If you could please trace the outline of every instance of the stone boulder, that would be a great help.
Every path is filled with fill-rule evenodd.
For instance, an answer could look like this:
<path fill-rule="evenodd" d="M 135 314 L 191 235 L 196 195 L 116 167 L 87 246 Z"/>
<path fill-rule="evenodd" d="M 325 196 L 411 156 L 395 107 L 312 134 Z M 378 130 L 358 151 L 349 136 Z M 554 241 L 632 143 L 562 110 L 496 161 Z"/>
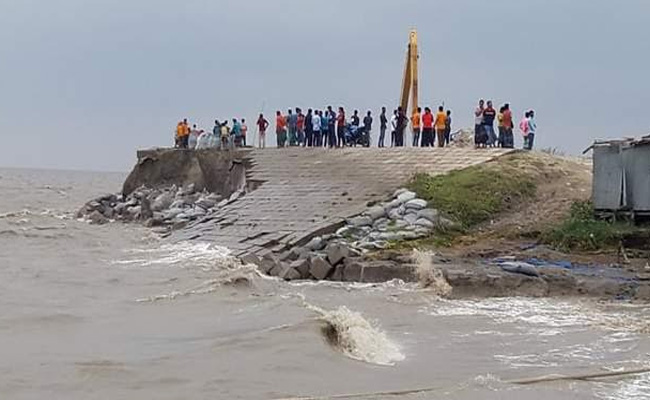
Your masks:
<path fill-rule="evenodd" d="M 301 273 L 299 272 L 294 268 L 289 265 L 285 265 L 282 269 L 278 275 L 278 277 L 286 281 L 298 280 L 301 279 Z"/>
<path fill-rule="evenodd" d="M 341 262 L 350 255 L 350 248 L 343 244 L 338 244 L 330 244 L 327 248 L 327 259 L 331 265 L 335 266 Z"/>
<path fill-rule="evenodd" d="M 109 221 L 102 213 L 96 210 L 94 211 L 88 215 L 88 219 L 92 225 L 93 224 L 100 225 L 108 223 Z"/>
<path fill-rule="evenodd" d="M 366 283 L 380 283 L 398 279 L 408 282 L 413 282 L 417 281 L 416 267 L 412 265 L 401 265 L 391 261 L 369 261 L 362 264 L 363 266 L 360 281 Z"/>
<path fill-rule="evenodd" d="M 327 278 L 333 270 L 334 268 L 329 262 L 322 257 L 318 256 L 310 258 L 310 269 L 309 269 L 311 276 L 318 280 L 323 280 Z"/>
<path fill-rule="evenodd" d="M 310 275 L 310 261 L 307 259 L 298 259 L 289 264 L 290 267 L 295 270 L 300 274 L 300 279 L 308 279 Z"/>
<path fill-rule="evenodd" d="M 173 194 L 169 192 L 164 192 L 156 197 L 151 205 L 151 209 L 155 212 L 159 212 L 168 209 L 171 205 L 174 200 Z"/>

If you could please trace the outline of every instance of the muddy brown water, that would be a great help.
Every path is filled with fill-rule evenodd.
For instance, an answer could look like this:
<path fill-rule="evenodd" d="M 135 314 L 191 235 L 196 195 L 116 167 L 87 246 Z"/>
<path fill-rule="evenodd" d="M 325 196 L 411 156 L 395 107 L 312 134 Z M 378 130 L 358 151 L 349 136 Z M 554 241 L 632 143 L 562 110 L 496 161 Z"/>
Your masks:
<path fill-rule="evenodd" d="M 650 374 L 595 382 L 558 382 L 527 386 L 508 385 L 507 380 L 551 374 L 577 374 L 649 365 L 650 342 L 647 325 L 650 307 L 621 303 L 596 303 L 585 300 L 512 298 L 465 300 L 441 300 L 412 284 L 395 282 L 379 285 L 304 283 L 289 284 L 258 276 L 252 269 L 237 267 L 227 258 L 228 250 L 211 243 L 184 243 L 173 245 L 160 241 L 145 228 L 116 223 L 98 227 L 71 218 L 78 207 L 94 196 L 119 189 L 125 175 L 117 174 L 1 169 L 0 174 L 0 387 L 1 399 L 106 399 L 265 399 L 436 388 L 428 393 L 397 396 L 406 399 L 650 399 Z M 374 395 L 368 398 L 397 398 Z"/>

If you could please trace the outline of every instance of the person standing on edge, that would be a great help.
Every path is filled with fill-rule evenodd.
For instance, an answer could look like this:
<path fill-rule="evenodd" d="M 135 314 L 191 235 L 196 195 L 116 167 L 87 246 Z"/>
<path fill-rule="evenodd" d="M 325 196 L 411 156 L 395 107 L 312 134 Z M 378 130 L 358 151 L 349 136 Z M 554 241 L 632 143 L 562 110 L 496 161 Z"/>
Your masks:
<path fill-rule="evenodd" d="M 322 111 L 320 115 L 321 121 L 321 140 L 320 144 L 322 147 L 326 147 L 328 143 L 329 139 L 329 113 L 326 109 L 323 113 Z"/>
<path fill-rule="evenodd" d="M 396 142 L 397 131 L 398 127 L 398 111 L 394 109 L 393 117 L 392 115 L 390 123 L 391 125 L 391 147 L 394 147 Z"/>
<path fill-rule="evenodd" d="M 241 132 L 242 142 L 242 146 L 247 146 L 247 144 L 246 140 L 248 128 L 245 122 L 245 119 L 242 118 L 241 121 Z"/>
<path fill-rule="evenodd" d="M 242 136 L 241 125 L 237 119 L 233 118 L 233 126 L 231 132 L 231 148 L 240 147 L 241 145 L 242 140 Z"/>
<path fill-rule="evenodd" d="M 433 146 L 434 142 L 433 135 L 434 135 L 433 131 L 433 127 L 434 117 L 429 107 L 425 107 L 425 111 L 422 117 L 422 122 L 423 128 L 421 138 L 421 147 L 426 147 Z"/>
<path fill-rule="evenodd" d="M 296 125 L 297 139 L 297 145 L 299 146 L 304 145 L 305 141 L 305 116 L 300 108 L 296 108 L 296 117 L 297 121 Z"/>
<path fill-rule="evenodd" d="M 307 113 L 305 117 L 305 141 L 303 145 L 306 147 L 312 147 L 313 143 L 313 125 L 312 121 L 314 116 L 311 108 L 309 108 Z"/>
<path fill-rule="evenodd" d="M 537 126 L 534 117 L 534 110 L 530 110 L 528 114 L 529 114 L 528 121 L 528 131 L 527 150 L 532 150 L 533 148 L 534 142 Z"/>
<path fill-rule="evenodd" d="M 345 125 L 346 121 L 345 112 L 343 107 L 339 107 L 338 111 L 337 120 L 337 147 L 345 147 Z"/>
<path fill-rule="evenodd" d="M 179 121 L 176 128 L 175 143 L 175 147 L 177 148 L 181 148 L 182 146 L 182 139 L 184 131 L 183 122 Z"/>
<path fill-rule="evenodd" d="M 503 115 L 503 124 L 505 133 L 505 137 L 503 147 L 508 148 L 514 148 L 513 126 L 513 122 L 512 113 L 510 107 L 508 103 L 506 103 L 503 108 L 504 108 Z"/>
<path fill-rule="evenodd" d="M 405 111 L 402 107 L 398 107 L 397 123 L 396 142 L 396 147 L 404 147 L 404 132 L 408 124 L 408 119 L 406 116 Z"/>
<path fill-rule="evenodd" d="M 194 124 L 192 128 L 188 137 L 188 148 L 191 149 L 195 149 L 197 143 L 198 137 L 201 133 L 198 129 L 196 124 Z"/>
<path fill-rule="evenodd" d="M 297 115 L 292 113 L 291 109 L 288 110 L 287 120 L 289 135 L 289 146 L 295 146 L 297 142 Z"/>
<path fill-rule="evenodd" d="M 439 106 L 436 116 L 434 126 L 435 124 L 435 129 L 438 143 L 438 147 L 444 147 L 445 143 L 445 138 L 446 118 L 447 116 L 444 110 L 443 106 Z"/>
<path fill-rule="evenodd" d="M 452 125 L 451 110 L 447 110 L 446 113 L 447 119 L 446 117 L 445 136 L 445 145 L 449 146 L 450 141 Z"/>
<path fill-rule="evenodd" d="M 522 119 L 519 124 L 519 129 L 522 135 L 523 139 L 523 144 L 522 149 L 526 150 L 528 146 L 529 121 L 529 113 L 530 112 L 526 111 L 523 118 Z"/>
<path fill-rule="evenodd" d="M 281 111 L 276 111 L 276 133 L 277 147 L 284 147 L 286 139 L 286 119 L 281 113 Z"/>
<path fill-rule="evenodd" d="M 183 121 L 181 124 L 180 148 L 187 149 L 188 147 L 188 143 L 190 131 L 189 123 L 188 123 L 187 119 L 183 119 Z"/>
<path fill-rule="evenodd" d="M 219 121 L 215 119 L 214 124 L 214 126 L 212 132 L 213 136 L 214 137 L 210 138 L 214 140 L 214 146 L 212 147 L 220 148 L 221 146 L 221 142 L 220 138 L 221 134 L 221 125 Z"/>
<path fill-rule="evenodd" d="M 497 114 L 498 136 L 498 147 L 504 147 L 505 139 L 504 117 L 504 107 L 502 106 L 499 110 L 498 114 Z"/>
<path fill-rule="evenodd" d="M 385 106 L 381 108 L 380 121 L 380 134 L 378 142 L 378 147 L 383 148 L 384 146 L 385 134 L 387 127 L 387 123 L 388 121 L 386 115 L 386 108 Z"/>
<path fill-rule="evenodd" d="M 310 125 L 312 130 L 312 136 L 308 138 L 308 145 L 315 147 L 320 147 L 321 139 L 321 120 L 320 113 L 317 109 L 311 117 Z M 309 116 L 309 111 L 308 114 Z"/>
<path fill-rule="evenodd" d="M 373 120 L 371 111 L 369 110 L 368 110 L 366 115 L 363 120 L 363 127 L 364 133 L 366 137 L 366 142 L 365 142 L 367 147 L 370 147 L 371 140 L 370 133 L 371 133 Z"/>
<path fill-rule="evenodd" d="M 492 101 L 488 101 L 486 107 L 483 112 L 483 127 L 485 134 L 487 137 L 487 146 L 491 147 L 495 146 L 496 142 L 496 135 L 494 131 L 494 121 L 496 117 L 496 111 L 493 107 Z"/>
<path fill-rule="evenodd" d="M 358 110 L 355 109 L 353 113 L 353 115 L 351 119 L 351 124 L 354 126 L 359 127 L 360 125 L 360 118 L 358 114 Z"/>
<path fill-rule="evenodd" d="M 413 113 L 411 120 L 412 128 L 412 147 L 418 147 L 420 141 L 421 127 L 421 109 L 419 106 Z"/>
<path fill-rule="evenodd" d="M 264 117 L 262 113 L 260 113 L 260 114 L 256 123 L 256 124 L 258 128 L 258 148 L 265 148 L 266 131 L 268 127 L 269 123 L 268 122 Z"/>
<path fill-rule="evenodd" d="M 228 150 L 229 148 L 230 131 L 227 125 L 228 121 L 224 121 L 220 128 L 221 148 L 223 150 Z"/>
<path fill-rule="evenodd" d="M 328 118 L 329 135 L 328 144 L 330 148 L 336 147 L 337 142 L 336 135 L 336 125 L 337 117 L 331 106 L 328 106 L 328 110 L 329 120 Z"/>
<path fill-rule="evenodd" d="M 475 111 L 475 147 L 482 147 L 486 144 L 487 140 L 484 134 L 483 125 L 484 99 L 481 99 L 478 106 Z"/>

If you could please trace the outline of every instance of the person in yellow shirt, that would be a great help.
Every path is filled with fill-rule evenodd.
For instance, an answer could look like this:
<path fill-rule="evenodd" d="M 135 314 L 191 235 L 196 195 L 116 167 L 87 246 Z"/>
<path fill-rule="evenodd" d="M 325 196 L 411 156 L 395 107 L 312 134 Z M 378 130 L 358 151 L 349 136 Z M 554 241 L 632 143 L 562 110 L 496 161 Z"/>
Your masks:
<path fill-rule="evenodd" d="M 412 143 L 413 147 L 418 147 L 421 131 L 421 108 L 419 107 L 414 111 L 411 119 L 413 139 Z"/>
<path fill-rule="evenodd" d="M 434 126 L 435 124 L 435 129 L 438 142 L 438 147 L 444 147 L 445 143 L 445 134 L 447 115 L 444 111 L 444 107 L 440 106 L 436 115 L 435 121 Z"/>

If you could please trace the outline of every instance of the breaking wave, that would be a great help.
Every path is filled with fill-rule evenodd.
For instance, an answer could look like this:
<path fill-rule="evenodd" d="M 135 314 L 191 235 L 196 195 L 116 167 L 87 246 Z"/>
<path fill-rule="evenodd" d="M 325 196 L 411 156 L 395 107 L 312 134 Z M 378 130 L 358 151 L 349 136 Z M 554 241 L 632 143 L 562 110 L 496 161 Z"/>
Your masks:
<path fill-rule="evenodd" d="M 164 244 L 158 247 L 145 249 L 133 249 L 125 251 L 126 255 L 125 259 L 110 261 L 110 264 L 135 267 L 172 266 L 199 268 L 206 271 L 219 270 L 240 266 L 240 264 L 235 258 L 230 256 L 231 251 L 224 247 L 205 242 L 181 242 L 172 244 Z"/>
<path fill-rule="evenodd" d="M 403 361 L 405 357 L 401 352 L 399 346 L 390 340 L 384 332 L 364 318 L 360 313 L 352 311 L 344 306 L 332 311 L 328 311 L 312 305 L 306 304 L 307 308 L 319 315 L 318 319 L 323 322 L 322 332 L 328 343 L 348 357 L 355 360 L 383 366 L 393 366 L 397 362 Z"/>
<path fill-rule="evenodd" d="M 151 296 L 149 297 L 136 299 L 136 302 L 155 302 L 165 300 L 174 300 L 178 298 L 196 295 L 203 295 L 212 293 L 226 286 L 241 288 L 249 288 L 254 287 L 254 279 L 259 273 L 255 267 L 251 266 L 241 266 L 237 268 L 224 270 L 217 274 L 215 278 L 207 280 L 197 285 L 187 289 L 173 291 L 169 293 Z"/>

